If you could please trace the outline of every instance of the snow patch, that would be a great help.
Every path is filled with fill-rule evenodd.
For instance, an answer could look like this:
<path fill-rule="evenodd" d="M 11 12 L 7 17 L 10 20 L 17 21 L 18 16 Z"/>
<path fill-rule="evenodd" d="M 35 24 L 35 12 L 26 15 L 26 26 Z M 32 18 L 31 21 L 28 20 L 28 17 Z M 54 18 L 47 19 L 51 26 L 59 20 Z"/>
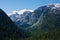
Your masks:
<path fill-rule="evenodd" d="M 52 7 L 50 8 L 55 9 L 60 7 L 60 3 L 53 3 L 55 4 L 51 4 L 46 7 Z"/>
<path fill-rule="evenodd" d="M 54 7 L 60 7 L 60 4 L 58 3 L 54 5 L 56 6 Z"/>

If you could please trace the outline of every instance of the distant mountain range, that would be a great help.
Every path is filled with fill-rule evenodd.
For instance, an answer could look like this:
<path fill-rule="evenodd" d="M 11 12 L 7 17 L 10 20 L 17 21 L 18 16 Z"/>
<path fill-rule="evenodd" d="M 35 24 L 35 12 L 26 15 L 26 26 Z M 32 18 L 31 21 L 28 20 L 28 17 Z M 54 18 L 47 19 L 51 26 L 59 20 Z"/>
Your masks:
<path fill-rule="evenodd" d="M 23 28 L 25 28 L 34 24 L 35 23 L 40 21 L 41 17 L 40 17 L 42 14 L 43 12 L 43 15 L 46 10 L 48 13 L 48 9 L 51 10 L 60 10 L 60 4 L 56 3 L 58 4 L 52 4 L 45 6 L 40 7 L 37 9 L 33 11 L 35 12 L 28 11 L 30 10 L 26 11 L 28 10 L 25 11 L 21 14 L 20 14 L 16 12 L 15 14 L 11 15 L 10 14 L 10 18 L 12 19 L 12 21 L 16 22 L 15 23 L 18 27 L 21 26 Z"/>
<path fill-rule="evenodd" d="M 1 39 L 3 39 L 3 38 L 7 40 L 10 40 L 11 39 L 11 40 L 60 40 L 60 4 L 58 3 L 57 4 L 50 4 L 50 5 L 42 6 L 33 11 L 29 11 L 29 10 L 25 11 L 22 14 L 19 14 L 18 12 L 15 13 L 14 14 L 11 13 L 11 15 L 9 15 L 9 17 L 6 15 L 6 13 L 0 9 L 0 25 L 1 27 L 0 28 L 2 28 L 0 29 L 1 31 L 0 31 L 1 32 L 0 35 L 2 35 L 0 36 Z M 8 39 L 6 39 L 7 37 Z M 9 18 L 9 17 L 11 17 Z M 4 36 L 4 35 L 6 35 Z M 6 38 L 5 37 L 6 36 Z M 2 37 L 1 36 L 2 36 Z"/>

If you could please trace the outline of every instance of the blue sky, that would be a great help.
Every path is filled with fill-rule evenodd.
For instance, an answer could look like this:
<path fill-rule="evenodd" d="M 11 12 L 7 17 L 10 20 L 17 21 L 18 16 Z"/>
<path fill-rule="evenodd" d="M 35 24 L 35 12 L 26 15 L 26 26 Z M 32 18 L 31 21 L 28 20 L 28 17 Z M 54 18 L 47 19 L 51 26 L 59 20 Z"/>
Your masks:
<path fill-rule="evenodd" d="M 17 10 L 26 9 L 30 9 L 34 10 L 39 7 L 45 5 L 47 5 L 53 3 L 60 3 L 60 0 L 0 0 L 0 8 L 2 9 L 7 13 L 12 12 L 10 11 Z"/>

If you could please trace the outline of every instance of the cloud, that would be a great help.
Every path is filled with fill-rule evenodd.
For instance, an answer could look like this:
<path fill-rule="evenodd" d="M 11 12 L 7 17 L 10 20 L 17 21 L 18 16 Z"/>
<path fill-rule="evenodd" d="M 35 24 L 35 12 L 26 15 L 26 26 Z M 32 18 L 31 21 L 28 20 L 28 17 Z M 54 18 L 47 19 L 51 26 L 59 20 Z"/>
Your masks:
<path fill-rule="evenodd" d="M 9 16 L 13 14 L 14 14 L 18 13 L 19 15 L 25 13 L 23 12 L 28 11 L 33 12 L 33 10 L 28 9 L 30 10 L 24 9 L 17 11 L 15 10 L 10 13 L 6 14 Z"/>

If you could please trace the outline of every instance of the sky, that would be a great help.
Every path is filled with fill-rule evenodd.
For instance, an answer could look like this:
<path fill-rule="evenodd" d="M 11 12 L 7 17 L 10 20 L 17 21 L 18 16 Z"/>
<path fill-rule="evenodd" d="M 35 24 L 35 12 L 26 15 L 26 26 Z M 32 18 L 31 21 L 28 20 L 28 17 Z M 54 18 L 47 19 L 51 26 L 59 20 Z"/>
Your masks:
<path fill-rule="evenodd" d="M 29 9 L 34 10 L 41 6 L 51 4 L 56 3 L 60 3 L 60 0 L 0 0 L 0 8 L 2 9 L 7 13 L 9 13 L 15 10 L 16 10 Z"/>

